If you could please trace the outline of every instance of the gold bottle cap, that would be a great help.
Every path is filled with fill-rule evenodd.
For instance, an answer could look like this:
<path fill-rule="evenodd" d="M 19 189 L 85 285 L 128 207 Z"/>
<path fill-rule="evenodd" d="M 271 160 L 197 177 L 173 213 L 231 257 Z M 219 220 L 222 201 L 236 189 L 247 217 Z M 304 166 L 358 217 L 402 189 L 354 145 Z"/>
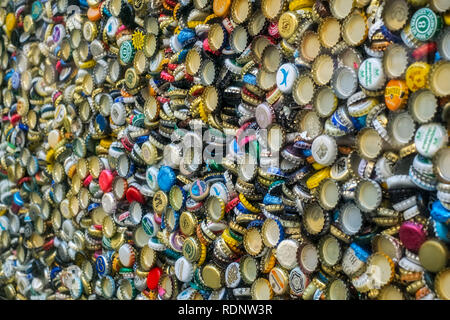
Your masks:
<path fill-rule="evenodd" d="M 276 86 L 276 72 L 272 73 L 266 72 L 267 71 L 261 69 L 258 73 L 257 78 L 257 84 L 261 89 L 266 90 L 270 90 Z"/>
<path fill-rule="evenodd" d="M 320 261 L 325 265 L 329 267 L 336 265 L 339 261 L 342 255 L 342 250 L 338 240 L 332 235 L 328 235 L 320 239 L 318 248 L 319 256 Z"/>
<path fill-rule="evenodd" d="M 248 0 L 234 0 L 232 4 L 231 11 L 231 16 L 233 21 L 237 24 L 242 24 L 247 21 L 251 14 L 252 10 L 252 6 L 250 1 Z"/>
<path fill-rule="evenodd" d="M 242 257 L 240 261 L 240 273 L 243 281 L 248 284 L 252 284 L 256 279 L 258 275 L 259 266 L 258 265 L 258 261 L 250 255 L 245 255 L 247 256 Z"/>
<path fill-rule="evenodd" d="M 305 209 L 303 216 L 303 223 L 307 231 L 311 234 L 315 235 L 321 232 L 323 229 L 325 225 L 325 216 L 322 208 L 316 203 L 317 204 L 312 204 L 307 206 Z"/>
<path fill-rule="evenodd" d="M 99 207 L 93 210 L 91 215 L 92 221 L 94 224 L 101 225 L 106 215 L 106 213 L 102 207 Z"/>
<path fill-rule="evenodd" d="M 147 234 L 142 226 L 138 226 L 140 227 L 136 228 L 133 234 L 133 239 L 135 244 L 138 248 L 142 248 L 147 245 L 148 242 L 150 238 L 151 237 Z"/>
<path fill-rule="evenodd" d="M 139 80 L 139 77 L 137 72 L 135 68 L 128 68 L 125 73 L 124 78 L 125 76 L 125 82 L 126 86 L 130 89 L 132 89 L 136 87 Z"/>
<path fill-rule="evenodd" d="M 211 196 L 205 201 L 206 212 L 209 219 L 214 222 L 217 222 L 223 219 L 225 211 L 225 202 L 219 197 L 215 196 Z"/>
<path fill-rule="evenodd" d="M 318 28 L 319 40 L 322 46 L 326 48 L 333 48 L 339 41 L 341 37 L 341 27 L 339 22 L 336 18 L 328 17 L 322 20 Z"/>
<path fill-rule="evenodd" d="M 151 58 L 155 52 L 156 50 L 156 46 L 157 44 L 155 35 L 151 33 L 149 33 L 144 36 L 144 43 L 143 50 L 142 50 L 144 54 L 147 58 Z"/>
<path fill-rule="evenodd" d="M 264 247 L 263 240 L 261 234 L 258 229 L 254 228 L 249 228 L 243 238 L 243 243 L 247 253 L 253 256 L 258 256 L 256 255 L 260 254 Z"/>
<path fill-rule="evenodd" d="M 427 270 L 431 272 L 438 272 L 445 267 L 448 261 L 449 255 L 448 250 L 445 244 L 438 240 L 426 240 L 422 245 L 419 250 L 419 259 L 422 266 Z"/>
<path fill-rule="evenodd" d="M 384 24 L 389 30 L 394 31 L 398 31 L 404 28 L 409 17 L 409 8 L 408 3 L 404 0 L 396 0 L 390 1 L 385 3 L 383 10 L 383 18 Z"/>
<path fill-rule="evenodd" d="M 293 36 L 297 29 L 299 24 L 299 19 L 298 15 L 294 12 L 290 11 L 285 11 L 280 17 L 278 21 L 278 29 L 281 37 L 285 39 L 289 39 L 292 35 Z"/>
<path fill-rule="evenodd" d="M 266 219 L 263 224 L 261 231 L 262 240 L 265 246 L 269 247 L 270 248 L 274 248 L 279 243 L 281 235 L 280 225 L 279 224 L 276 220 L 270 219 Z"/>
<path fill-rule="evenodd" d="M 230 35 L 230 45 L 233 50 L 237 53 L 241 53 L 242 52 L 246 49 L 248 42 L 248 33 L 245 27 L 243 26 L 236 26 L 238 27 L 234 28 Z"/>
<path fill-rule="evenodd" d="M 431 90 L 436 96 L 441 97 L 450 96 L 450 81 L 448 81 L 450 73 L 450 62 L 446 61 L 440 61 L 433 65 L 429 73 L 428 80 L 429 85 Z"/>
<path fill-rule="evenodd" d="M 147 245 L 145 245 L 140 252 L 139 259 L 140 268 L 144 271 L 148 271 L 152 268 L 156 261 L 156 252 L 151 248 Z"/>
<path fill-rule="evenodd" d="M 23 23 L 23 27 L 25 32 L 28 33 L 33 32 L 34 28 L 34 22 L 31 15 L 26 15 L 24 18 Z"/>
<path fill-rule="evenodd" d="M 405 300 L 404 296 L 402 292 L 397 286 L 393 285 L 388 285 L 383 287 L 380 291 L 378 296 L 377 297 L 378 300 Z"/>
<path fill-rule="evenodd" d="M 215 265 L 213 264 L 208 264 L 203 267 L 202 272 L 202 278 L 206 286 L 215 290 L 221 288 L 222 286 L 223 278 L 221 270 Z"/>
<path fill-rule="evenodd" d="M 327 300 L 348 300 L 349 296 L 349 290 L 346 284 L 343 280 L 339 279 L 335 279 L 331 281 L 330 281 L 328 285 L 327 286 L 326 293 L 325 295 Z"/>
<path fill-rule="evenodd" d="M 382 198 L 382 192 L 381 188 L 379 184 L 373 180 L 361 180 L 357 186 L 355 193 L 355 199 L 356 203 L 361 210 L 365 212 L 370 212 L 376 209 L 380 205 Z"/>
<path fill-rule="evenodd" d="M 219 101 L 219 96 L 216 87 L 212 86 L 207 86 L 204 90 L 202 94 L 202 98 L 205 106 L 207 111 L 211 113 L 217 108 Z"/>
<path fill-rule="evenodd" d="M 309 62 L 312 62 L 319 54 L 321 50 L 321 44 L 318 33 L 309 30 L 305 32 L 304 32 L 301 38 L 300 43 L 300 54 L 303 59 Z"/>
<path fill-rule="evenodd" d="M 160 190 L 156 192 L 153 198 L 153 208 L 157 214 L 162 214 L 165 210 L 168 204 L 168 198 L 166 193 L 165 193 L 161 190 Z"/>
<path fill-rule="evenodd" d="M 354 1 L 342 0 L 330 0 L 329 4 L 332 15 L 338 19 L 343 19 L 349 15 L 353 7 L 353 5 Z"/>
<path fill-rule="evenodd" d="M 269 45 L 264 48 L 264 49 L 261 56 L 262 67 L 269 73 L 273 73 L 277 72 L 282 60 L 282 54 L 280 50 L 274 45 Z"/>
<path fill-rule="evenodd" d="M 145 54 L 143 50 L 138 50 L 140 51 L 137 51 L 134 57 L 133 65 L 135 70 L 136 70 L 137 74 L 141 74 L 145 72 L 147 68 L 148 64 L 148 62 Z"/>
<path fill-rule="evenodd" d="M 332 78 L 334 70 L 334 62 L 332 57 L 328 55 L 324 54 L 316 58 L 312 66 L 312 74 L 313 78 L 317 85 L 322 86 L 328 84 Z"/>
<path fill-rule="evenodd" d="M 189 237 L 184 241 L 182 249 L 183 255 L 191 262 L 195 262 L 200 258 L 201 250 L 200 242 L 194 237 Z"/>
<path fill-rule="evenodd" d="M 382 150 L 383 144 L 383 140 L 376 130 L 372 128 L 364 128 L 358 132 L 356 145 L 358 146 L 358 151 L 362 158 L 364 158 L 367 160 L 375 160 L 380 154 Z"/>
<path fill-rule="evenodd" d="M 315 90 L 315 85 L 313 80 L 310 76 L 305 74 L 297 78 L 295 82 L 293 87 L 292 94 L 293 97 L 295 102 L 300 105 L 304 105 L 308 104 L 312 101 Z"/>
<path fill-rule="evenodd" d="M 430 90 L 426 89 L 420 89 L 412 94 L 408 102 L 409 111 L 413 117 L 416 122 L 421 123 L 426 123 L 432 120 L 438 108 L 438 103 L 436 97 Z"/>
<path fill-rule="evenodd" d="M 331 210 L 335 208 L 339 201 L 340 197 L 340 191 L 339 186 L 335 180 L 331 179 L 325 179 L 320 182 L 318 188 L 317 186 L 319 203 L 325 210 Z"/>
<path fill-rule="evenodd" d="M 209 30 L 208 33 L 208 43 L 210 48 L 214 51 L 220 50 L 223 45 L 225 40 L 225 36 L 224 29 L 221 24 L 216 23 L 211 25 Z"/>
<path fill-rule="evenodd" d="M 450 300 L 450 268 L 447 268 L 440 271 L 435 278 L 434 285 L 436 294 L 440 299 L 449 300 Z"/>
<path fill-rule="evenodd" d="M 336 96 L 331 88 L 327 86 L 324 86 L 319 88 L 316 92 L 314 96 L 313 102 L 314 108 L 318 116 L 325 118 L 331 116 L 336 109 L 337 108 L 338 100 Z"/>
<path fill-rule="evenodd" d="M 285 0 L 262 0 L 261 4 L 261 8 L 264 15 L 268 20 L 275 20 L 280 15 L 284 8 L 285 2 Z"/>
<path fill-rule="evenodd" d="M 198 50 L 194 48 L 190 50 L 186 56 L 185 62 L 186 68 L 186 72 L 191 76 L 195 75 L 198 71 L 200 67 L 202 61 L 201 56 Z"/>
<path fill-rule="evenodd" d="M 183 234 L 187 236 L 189 236 L 193 235 L 196 229 L 198 221 L 194 214 L 188 211 L 184 211 L 180 216 L 180 229 Z"/>
<path fill-rule="evenodd" d="M 368 27 L 367 20 L 364 14 L 358 11 L 355 11 L 347 17 L 344 21 L 342 25 L 342 36 L 344 40 L 348 45 L 353 46 L 358 46 L 362 44 L 366 40 L 368 33 Z"/>
<path fill-rule="evenodd" d="M 389 235 L 385 234 L 377 234 L 372 240 L 372 247 L 374 252 L 380 252 L 385 254 L 389 256 L 394 262 L 398 262 L 402 256 L 402 250 L 400 242 L 395 238 Z"/>
<path fill-rule="evenodd" d="M 102 231 L 104 236 L 108 238 L 112 238 L 116 232 L 117 229 L 116 224 L 111 216 L 106 216 L 103 221 L 102 224 Z"/>
<path fill-rule="evenodd" d="M 272 287 L 268 280 L 264 278 L 257 278 L 253 283 L 251 289 L 251 295 L 253 300 L 271 300 L 273 296 L 273 292 Z"/>
<path fill-rule="evenodd" d="M 97 27 L 95 23 L 95 22 L 90 21 L 86 21 L 83 26 L 83 37 L 84 37 L 86 41 L 92 42 L 95 38 L 97 35 Z"/>
<path fill-rule="evenodd" d="M 252 40 L 251 45 L 251 54 L 256 63 L 261 63 L 261 60 L 262 54 L 265 48 L 271 44 L 271 43 L 267 37 L 261 36 L 257 36 Z"/>
<path fill-rule="evenodd" d="M 266 24 L 266 19 L 263 14 L 261 10 L 259 10 L 256 12 L 251 16 L 247 26 L 247 28 L 249 35 L 253 37 L 261 33 L 261 32 Z"/>

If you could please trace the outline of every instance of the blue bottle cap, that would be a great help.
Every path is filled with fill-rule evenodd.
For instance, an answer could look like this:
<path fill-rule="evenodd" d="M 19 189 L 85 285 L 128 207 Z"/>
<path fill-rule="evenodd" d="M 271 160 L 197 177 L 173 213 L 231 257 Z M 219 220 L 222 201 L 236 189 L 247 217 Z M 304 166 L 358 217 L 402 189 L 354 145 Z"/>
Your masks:
<path fill-rule="evenodd" d="M 157 181 L 160 189 L 165 192 L 169 192 L 172 186 L 175 184 L 176 180 L 176 176 L 172 168 L 167 166 L 162 166 L 159 170 L 157 178 Z"/>

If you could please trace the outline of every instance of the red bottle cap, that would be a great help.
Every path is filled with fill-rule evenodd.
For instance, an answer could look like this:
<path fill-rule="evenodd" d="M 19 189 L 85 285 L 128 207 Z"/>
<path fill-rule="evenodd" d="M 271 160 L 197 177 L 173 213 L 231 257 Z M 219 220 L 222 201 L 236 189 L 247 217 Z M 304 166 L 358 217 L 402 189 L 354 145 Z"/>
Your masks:
<path fill-rule="evenodd" d="M 437 49 L 437 46 L 435 42 L 429 42 L 419 47 L 412 52 L 412 56 L 415 60 L 419 60 L 424 58 L 435 53 Z"/>
<path fill-rule="evenodd" d="M 149 272 L 147 278 L 147 286 L 150 290 L 154 290 L 157 288 L 158 284 L 160 278 L 162 273 L 162 269 L 158 267 L 153 267 Z"/>
<path fill-rule="evenodd" d="M 11 124 L 14 125 L 18 122 L 20 121 L 21 117 L 19 114 L 15 114 L 11 116 L 10 119 Z"/>
<path fill-rule="evenodd" d="M 99 185 L 101 190 L 106 193 L 111 191 L 112 189 L 112 185 L 114 178 L 114 177 L 113 173 L 109 170 L 104 170 L 100 173 L 99 178 Z"/>
<path fill-rule="evenodd" d="M 140 203 L 144 203 L 144 199 L 142 195 L 139 191 L 139 190 L 134 187 L 129 187 L 126 192 L 126 198 L 129 203 L 136 201 Z"/>
<path fill-rule="evenodd" d="M 88 187 L 91 182 L 93 179 L 92 175 L 90 173 L 85 179 L 83 182 L 83 186 L 86 187 Z"/>

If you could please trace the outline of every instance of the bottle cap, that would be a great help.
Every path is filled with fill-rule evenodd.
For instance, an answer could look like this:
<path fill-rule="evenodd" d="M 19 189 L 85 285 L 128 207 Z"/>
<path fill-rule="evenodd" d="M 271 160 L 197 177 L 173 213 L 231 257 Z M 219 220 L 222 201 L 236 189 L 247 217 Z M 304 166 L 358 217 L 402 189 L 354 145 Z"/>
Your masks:
<path fill-rule="evenodd" d="M 251 295 L 253 300 L 271 300 L 273 296 L 273 288 L 267 279 L 263 278 L 257 278 L 253 283 L 251 289 Z"/>
<path fill-rule="evenodd" d="M 385 94 L 384 92 L 385 99 L 385 103 L 388 108 L 393 111 L 396 111 L 404 107 L 408 99 L 408 88 L 404 80 L 390 80 L 387 84 L 385 88 Z"/>
<path fill-rule="evenodd" d="M 223 17 L 227 16 L 230 10 L 231 5 L 231 1 L 229 0 L 214 0 L 213 3 L 213 11 L 215 15 L 219 17 Z"/>
<path fill-rule="evenodd" d="M 308 285 L 309 284 L 309 280 L 299 267 L 294 267 L 296 268 L 292 269 L 289 275 L 289 286 L 291 294 L 293 294 L 297 296 L 301 296 Z"/>
<path fill-rule="evenodd" d="M 430 124 L 425 124 L 419 127 L 416 132 L 414 142 L 418 153 L 426 157 L 433 157 L 437 152 L 440 149 L 447 144 L 448 140 L 448 136 L 447 132 L 443 126 L 438 123 L 428 123 Z"/>
<path fill-rule="evenodd" d="M 415 38 L 421 41 L 427 41 L 434 37 L 438 30 L 440 30 L 442 26 L 442 20 L 440 16 L 435 13 L 429 8 L 421 8 L 414 13 L 411 19 L 410 24 L 412 33 Z"/>
<path fill-rule="evenodd" d="M 331 88 L 326 86 L 323 86 L 316 90 L 313 100 L 313 104 L 316 112 L 318 116 L 323 117 L 329 117 L 335 110 L 339 101 Z"/>
<path fill-rule="evenodd" d="M 335 46 L 339 41 L 341 37 L 341 27 L 339 22 L 336 18 L 328 17 L 322 20 L 318 28 L 319 40 L 322 46 L 326 48 L 331 48 Z"/>
<path fill-rule="evenodd" d="M 355 10 L 349 15 L 345 19 L 342 24 L 342 35 L 343 39 L 348 45 L 353 46 L 358 46 L 362 44 L 366 39 L 368 34 L 369 28 L 368 30 L 367 20 L 364 14 L 360 12 Z"/>
<path fill-rule="evenodd" d="M 329 4 L 330 10 L 333 16 L 337 18 L 338 19 L 343 19 L 349 15 L 353 7 L 353 3 L 352 2 L 350 3 L 344 0 L 331 0 Z"/>
<path fill-rule="evenodd" d="M 343 280 L 339 279 L 334 279 L 327 285 L 326 294 L 326 299 L 329 300 L 348 300 L 349 298 L 349 289 L 348 289 L 346 284 Z"/>
<path fill-rule="evenodd" d="M 435 155 L 433 161 L 434 166 L 433 167 L 434 169 L 438 179 L 446 183 L 450 183 L 450 171 L 448 170 L 449 166 L 450 156 L 450 148 L 446 147 L 442 147 Z"/>
<path fill-rule="evenodd" d="M 280 66 L 276 74 L 276 83 L 279 90 L 284 93 L 290 93 L 292 90 L 295 81 L 298 76 L 298 70 L 294 64 L 290 63 L 287 63 Z"/>
<path fill-rule="evenodd" d="M 281 241 L 277 247 L 276 250 L 275 254 L 277 259 L 281 266 L 289 270 L 293 269 L 297 264 L 297 261 L 296 256 L 291 254 L 294 250 L 296 253 L 299 246 L 298 242 L 292 239 L 288 239 Z"/>
<path fill-rule="evenodd" d="M 363 158 L 367 160 L 376 160 L 380 154 L 383 146 L 383 142 L 382 138 L 375 129 L 371 128 L 364 128 L 359 131 L 356 140 L 356 144 L 358 147 L 358 152 L 361 156 Z"/>
<path fill-rule="evenodd" d="M 326 266 L 331 267 L 337 264 L 341 258 L 342 253 L 341 252 L 341 247 L 338 240 L 334 236 L 330 235 L 326 235 L 320 239 L 318 247 L 319 257 L 322 264 Z"/>
<path fill-rule="evenodd" d="M 382 65 L 382 61 L 377 58 L 369 58 L 364 60 L 359 69 L 358 74 L 359 81 L 362 87 L 369 90 L 380 90 L 384 86 L 385 82 L 385 78 L 384 71 Z"/>
<path fill-rule="evenodd" d="M 430 65 L 424 62 L 415 62 L 408 67 L 406 71 L 406 82 L 409 89 L 413 92 L 417 91 L 419 89 L 426 87 L 428 83 L 428 77 L 430 70 Z"/>
<path fill-rule="evenodd" d="M 447 248 L 445 244 L 437 240 L 426 240 L 421 246 L 418 253 L 421 265 L 427 270 L 431 272 L 438 272 L 443 269 L 446 265 L 448 260 L 448 252 Z"/>
<path fill-rule="evenodd" d="M 317 57 L 314 61 L 312 68 L 312 74 L 313 78 L 317 85 L 321 86 L 325 85 L 329 83 L 333 75 L 335 65 L 332 57 L 326 54 L 324 54 Z"/>
<path fill-rule="evenodd" d="M 335 139 L 326 135 L 322 135 L 316 138 L 315 138 L 312 144 L 311 149 L 312 155 L 315 161 L 321 165 L 328 166 L 332 164 L 335 160 L 337 156 L 337 145 Z"/>
<path fill-rule="evenodd" d="M 382 199 L 382 192 L 381 188 L 378 183 L 373 180 L 361 180 L 358 184 L 355 191 L 355 201 L 360 210 L 364 212 L 370 212 L 378 208 L 381 203 Z"/>
<path fill-rule="evenodd" d="M 450 268 L 446 268 L 442 270 L 436 275 L 434 282 L 434 285 L 435 291 L 438 297 L 438 298 L 447 300 L 450 299 L 450 292 L 448 288 L 449 288 L 450 280 Z"/>
<path fill-rule="evenodd" d="M 409 111 L 413 117 L 416 122 L 421 123 L 426 123 L 432 120 L 437 110 L 438 105 L 437 104 L 437 99 L 431 91 L 427 89 L 420 89 L 412 94 L 408 102 L 409 106 Z"/>
<path fill-rule="evenodd" d="M 358 79 L 355 71 L 351 68 L 345 66 L 337 68 L 333 75 L 331 82 L 331 86 L 334 92 L 339 99 L 347 99 L 357 91 L 358 85 Z"/>
<path fill-rule="evenodd" d="M 409 7 L 407 2 L 403 0 L 395 0 L 389 2 L 384 5 L 383 12 L 383 20 L 384 24 L 389 30 L 393 31 L 397 31 L 402 30 L 408 20 L 409 16 Z"/>
<path fill-rule="evenodd" d="M 429 86 L 431 90 L 436 96 L 440 97 L 444 97 L 450 95 L 450 86 L 447 81 L 448 75 L 450 72 L 450 62 L 446 61 L 440 61 L 432 66 L 431 71 L 430 69 L 428 80 Z"/>
<path fill-rule="evenodd" d="M 340 210 L 339 222 L 343 230 L 346 234 L 351 235 L 357 234 L 360 230 L 362 226 L 363 222 L 363 218 L 360 210 L 355 204 L 351 202 L 346 202 Z"/>
<path fill-rule="evenodd" d="M 288 39 L 295 34 L 299 24 L 299 18 L 297 14 L 295 12 L 291 11 L 285 11 L 280 17 L 278 21 L 278 29 L 281 37 L 285 39 Z"/>

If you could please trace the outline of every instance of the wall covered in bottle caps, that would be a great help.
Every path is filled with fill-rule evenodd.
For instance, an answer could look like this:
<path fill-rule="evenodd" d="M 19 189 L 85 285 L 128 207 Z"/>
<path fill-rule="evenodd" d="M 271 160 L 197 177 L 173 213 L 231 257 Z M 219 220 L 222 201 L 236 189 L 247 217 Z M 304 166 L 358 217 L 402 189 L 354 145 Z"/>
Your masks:
<path fill-rule="evenodd" d="M 23 300 L 110 299 L 129 300 L 252 299 L 344 300 L 348 299 L 415 300 L 450 299 L 449 241 L 450 211 L 450 151 L 448 138 L 450 115 L 450 0 L 73 0 L 0 0 L 0 109 L 0 298 Z"/>

